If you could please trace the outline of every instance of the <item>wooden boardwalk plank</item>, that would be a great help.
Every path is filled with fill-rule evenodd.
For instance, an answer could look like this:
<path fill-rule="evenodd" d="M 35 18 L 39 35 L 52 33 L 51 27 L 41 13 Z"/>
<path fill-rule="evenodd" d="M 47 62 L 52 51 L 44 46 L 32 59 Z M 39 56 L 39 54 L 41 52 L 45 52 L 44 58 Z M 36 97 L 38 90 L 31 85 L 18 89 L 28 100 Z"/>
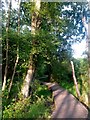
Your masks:
<path fill-rule="evenodd" d="M 88 115 L 89 117 L 89 113 L 86 107 L 80 102 L 71 94 L 66 90 L 61 87 L 56 83 L 45 83 L 52 91 L 52 92 L 54 99 L 55 105 L 55 109 L 52 114 L 52 118 L 89 118 Z"/>

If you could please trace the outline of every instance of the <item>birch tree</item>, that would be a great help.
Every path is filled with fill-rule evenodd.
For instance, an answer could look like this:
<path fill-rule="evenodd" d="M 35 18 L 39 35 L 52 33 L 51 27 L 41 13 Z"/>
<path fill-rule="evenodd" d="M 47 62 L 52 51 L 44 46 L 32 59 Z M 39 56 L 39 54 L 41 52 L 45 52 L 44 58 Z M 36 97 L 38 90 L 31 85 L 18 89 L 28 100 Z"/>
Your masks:
<path fill-rule="evenodd" d="M 13 82 L 13 81 L 15 74 L 16 69 L 19 59 L 19 43 L 17 41 L 17 52 L 16 61 L 15 62 L 14 69 L 10 83 L 9 89 L 9 93 L 10 92 Z M 18 31 L 18 35 L 19 37 L 20 29 L 20 6 L 21 0 L 18 0 L 18 28 L 17 33 Z"/>
<path fill-rule="evenodd" d="M 87 25 L 86 17 L 84 15 L 82 21 L 86 31 L 86 34 L 87 44 L 88 58 L 88 103 L 90 107 L 90 18 L 88 19 L 88 23 Z M 89 8 L 90 11 L 90 2 L 88 2 Z"/>
<path fill-rule="evenodd" d="M 77 96 L 80 97 L 80 94 L 77 82 L 75 74 L 74 65 L 72 60 L 71 62 L 72 70 L 73 78 L 76 89 Z"/>
<path fill-rule="evenodd" d="M 6 26 L 6 36 L 7 34 L 6 39 L 6 64 L 5 68 L 4 79 L 2 89 L 3 92 L 5 89 L 7 77 L 8 67 L 8 58 L 9 44 L 9 37 L 8 39 L 9 35 L 8 37 L 10 24 L 10 19 L 11 5 L 11 0 L 9 0 L 8 3 L 8 13 L 6 14 L 8 14 Z"/>
<path fill-rule="evenodd" d="M 88 28 L 88 39 L 87 37 L 88 41 L 88 57 L 89 69 L 88 68 L 89 79 L 88 84 L 89 82 L 88 86 L 89 90 L 88 93 L 89 91 L 89 97 L 88 95 L 89 99 L 88 102 L 89 100 L 89 107 L 90 105 L 90 21 L 89 19 Z"/>
<path fill-rule="evenodd" d="M 90 107 L 90 18 L 89 17 L 88 24 L 87 37 L 88 49 L 88 62 L 89 66 L 88 71 L 89 76 L 88 81 L 88 89 L 89 87 L 88 94 L 88 99 L 89 97 L 88 101 L 89 103 L 88 103 Z M 90 9 L 90 0 L 89 2 L 89 11 Z"/>
<path fill-rule="evenodd" d="M 34 60 L 35 56 L 36 55 L 31 53 L 30 57 L 30 61 L 28 70 L 23 84 L 22 89 L 23 90 L 21 90 L 24 97 L 28 97 L 29 93 L 29 89 L 31 81 L 32 81 L 35 70 L 35 66 L 36 68 Z M 35 0 L 31 1 L 34 2 L 34 10 L 32 14 L 31 27 L 31 33 L 34 37 L 36 32 L 39 28 L 40 24 L 39 14 L 41 2 L 41 0 Z M 33 47 L 35 42 L 35 41 L 33 38 L 32 43 Z"/>

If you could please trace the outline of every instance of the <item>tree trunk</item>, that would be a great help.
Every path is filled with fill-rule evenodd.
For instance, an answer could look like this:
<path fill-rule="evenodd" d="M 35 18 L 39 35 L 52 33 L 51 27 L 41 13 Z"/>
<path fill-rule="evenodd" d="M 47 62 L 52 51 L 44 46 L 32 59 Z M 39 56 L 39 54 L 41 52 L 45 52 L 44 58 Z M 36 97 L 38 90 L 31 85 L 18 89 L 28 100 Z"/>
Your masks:
<path fill-rule="evenodd" d="M 73 61 L 71 61 L 72 70 L 73 78 L 76 89 L 76 94 L 77 92 L 78 97 L 80 97 L 80 93 L 78 87 L 77 81 L 75 75 L 75 73 Z"/>
<path fill-rule="evenodd" d="M 6 25 L 6 35 L 7 33 L 6 40 L 6 62 L 5 71 L 3 84 L 2 89 L 3 92 L 5 90 L 6 82 L 8 69 L 8 53 L 9 47 L 8 43 L 9 41 L 8 37 L 9 29 L 10 19 L 11 5 L 11 0 L 9 0 L 8 7 L 8 16 L 7 20 L 8 18 Z"/>
<path fill-rule="evenodd" d="M 88 46 L 88 62 L 89 66 L 88 71 L 89 78 L 88 79 L 88 90 L 89 88 L 88 93 L 88 97 L 89 107 L 90 105 L 90 21 L 89 19 L 88 28 L 88 34 L 87 38 Z"/>
<path fill-rule="evenodd" d="M 13 82 L 13 81 L 15 74 L 16 69 L 19 59 L 19 43 L 17 41 L 17 55 L 14 67 L 14 69 L 10 83 L 9 89 L 9 93 L 10 93 Z M 18 31 L 18 35 L 19 37 L 20 29 L 20 6 L 21 0 L 18 0 L 18 28 L 17 33 Z"/>
<path fill-rule="evenodd" d="M 21 92 L 22 92 L 22 93 L 24 97 L 28 97 L 29 95 L 29 90 L 30 84 L 33 78 L 33 76 L 35 72 L 35 66 L 36 68 L 34 60 L 35 56 L 35 53 L 34 55 L 32 54 L 31 53 L 30 59 L 29 70 L 28 68 L 27 74 L 24 81 Z M 32 15 L 31 28 L 31 34 L 34 36 L 37 30 L 39 29 L 40 23 L 39 15 L 40 7 L 41 0 L 34 0 L 31 2 L 34 2 L 34 11 Z M 33 40 L 32 43 L 33 47 L 35 44 L 35 40 Z"/>
<path fill-rule="evenodd" d="M 90 106 L 90 19 L 89 17 L 88 24 L 88 28 L 86 22 L 87 22 L 85 17 L 84 15 L 82 21 L 84 26 L 86 30 L 86 34 L 87 42 L 88 51 L 87 49 L 88 53 L 88 106 Z M 90 1 L 88 2 L 89 8 L 90 11 Z"/>

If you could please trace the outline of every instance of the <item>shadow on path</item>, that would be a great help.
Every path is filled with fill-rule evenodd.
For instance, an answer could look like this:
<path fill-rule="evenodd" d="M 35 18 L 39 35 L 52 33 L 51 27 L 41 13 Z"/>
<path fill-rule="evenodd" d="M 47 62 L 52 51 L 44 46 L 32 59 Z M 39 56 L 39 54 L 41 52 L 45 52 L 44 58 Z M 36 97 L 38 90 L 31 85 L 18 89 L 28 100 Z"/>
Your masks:
<path fill-rule="evenodd" d="M 52 118 L 87 118 L 85 119 L 89 118 L 90 120 L 90 114 L 85 106 L 81 103 L 71 94 L 66 90 L 61 87 L 56 83 L 52 83 L 48 84 L 45 84 L 48 86 L 49 84 L 49 88 L 52 92 L 54 100 L 55 105 L 55 109 L 52 114 Z"/>

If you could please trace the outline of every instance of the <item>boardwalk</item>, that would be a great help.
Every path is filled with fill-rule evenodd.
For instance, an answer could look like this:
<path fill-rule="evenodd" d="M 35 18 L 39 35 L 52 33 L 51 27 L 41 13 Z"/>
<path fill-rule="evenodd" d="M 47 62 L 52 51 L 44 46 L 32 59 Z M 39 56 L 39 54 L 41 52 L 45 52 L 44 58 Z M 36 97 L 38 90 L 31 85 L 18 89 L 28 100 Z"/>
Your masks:
<path fill-rule="evenodd" d="M 67 91 L 59 86 L 60 85 L 53 83 L 55 84 L 50 83 L 46 83 L 52 91 L 52 92 L 54 99 L 55 104 L 55 108 L 52 114 L 52 118 L 89 118 L 89 114 L 87 108 L 81 103 L 71 94 Z"/>

